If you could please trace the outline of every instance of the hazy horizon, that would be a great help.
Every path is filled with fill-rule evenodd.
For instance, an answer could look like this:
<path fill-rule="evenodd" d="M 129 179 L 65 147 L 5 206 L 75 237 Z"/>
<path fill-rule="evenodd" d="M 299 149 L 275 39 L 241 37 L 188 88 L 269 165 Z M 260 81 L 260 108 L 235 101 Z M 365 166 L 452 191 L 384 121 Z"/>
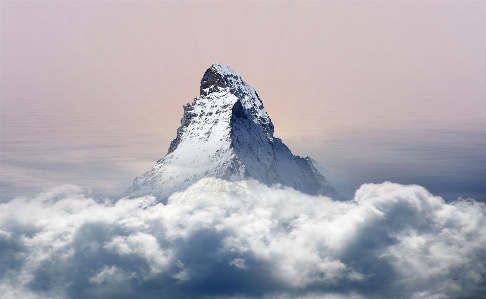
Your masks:
<path fill-rule="evenodd" d="M 65 183 L 90 187 L 98 196 L 121 197 L 135 178 L 164 156 L 182 117 L 182 105 L 191 101 L 199 93 L 199 82 L 205 70 L 214 62 L 229 65 L 258 92 L 275 126 L 275 136 L 281 138 L 295 154 L 313 157 L 327 169 L 358 186 L 363 183 L 390 181 L 405 184 L 418 184 L 450 201 L 465 196 L 486 202 L 486 100 L 486 37 L 485 2 L 422 1 L 418 2 L 205 2 L 99 1 L 89 2 L 1 1 L 1 121 L 0 183 L 3 201 L 22 195 L 34 195 L 43 189 Z"/>

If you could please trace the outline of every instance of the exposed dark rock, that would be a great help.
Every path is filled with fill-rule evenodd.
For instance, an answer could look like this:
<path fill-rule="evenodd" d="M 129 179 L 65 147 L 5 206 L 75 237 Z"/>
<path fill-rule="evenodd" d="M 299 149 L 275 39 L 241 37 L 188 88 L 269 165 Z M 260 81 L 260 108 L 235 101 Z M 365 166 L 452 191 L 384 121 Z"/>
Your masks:
<path fill-rule="evenodd" d="M 223 75 L 218 72 L 217 70 L 212 67 L 208 69 L 207 69 L 202 78 L 200 86 L 200 95 L 202 96 L 207 95 L 213 92 L 217 91 L 218 87 L 220 88 L 224 88 L 228 87 L 225 80 Z"/>
<path fill-rule="evenodd" d="M 237 118 L 248 119 L 248 118 L 242 105 L 240 101 L 238 99 L 232 108 L 232 117 Z"/>
<path fill-rule="evenodd" d="M 181 125 L 177 130 L 177 134 L 175 139 L 171 141 L 167 154 L 171 153 L 172 152 L 176 149 L 180 142 L 184 131 L 184 128 L 188 126 L 190 124 L 191 120 L 197 114 L 193 113 L 193 108 L 191 104 L 185 104 L 183 107 L 184 111 L 183 116 L 181 120 Z"/>

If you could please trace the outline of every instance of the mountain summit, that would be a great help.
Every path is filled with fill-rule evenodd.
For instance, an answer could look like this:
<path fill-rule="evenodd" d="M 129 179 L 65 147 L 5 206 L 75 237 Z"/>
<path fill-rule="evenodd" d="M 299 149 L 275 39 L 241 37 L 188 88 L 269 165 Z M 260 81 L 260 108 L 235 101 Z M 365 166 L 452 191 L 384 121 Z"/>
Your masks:
<path fill-rule="evenodd" d="M 162 201 L 166 201 L 167 197 L 174 192 L 183 190 L 204 177 L 214 177 L 232 181 L 239 181 L 251 178 L 269 186 L 278 184 L 288 186 L 305 193 L 315 195 L 320 194 L 340 200 L 351 199 L 355 190 L 346 183 L 327 171 L 315 161 L 308 157 L 304 158 L 294 155 L 281 140 L 273 136 L 274 127 L 256 91 L 250 86 L 228 66 L 215 63 L 205 72 L 200 84 L 200 96 L 195 98 L 193 103 L 184 105 L 184 113 L 175 139 L 171 142 L 167 155 L 161 159 L 148 171 L 136 179 L 125 195 L 134 197 L 152 194 Z"/>

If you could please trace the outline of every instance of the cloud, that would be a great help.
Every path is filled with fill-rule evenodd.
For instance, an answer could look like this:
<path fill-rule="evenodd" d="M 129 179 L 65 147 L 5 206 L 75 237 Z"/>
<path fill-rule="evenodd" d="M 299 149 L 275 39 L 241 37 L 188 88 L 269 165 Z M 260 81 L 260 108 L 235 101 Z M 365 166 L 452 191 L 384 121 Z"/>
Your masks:
<path fill-rule="evenodd" d="M 449 204 L 417 185 L 406 186 L 390 183 L 361 185 L 353 201 L 343 202 L 303 194 L 291 189 L 264 186 L 256 182 L 230 182 L 209 178 L 200 181 L 183 192 L 173 194 L 165 206 L 150 196 L 101 202 L 90 198 L 87 191 L 75 186 L 65 185 L 50 189 L 33 198 L 16 198 L 0 205 L 0 292 L 4 298 L 298 298 L 443 298 L 456 297 L 481 298 L 486 291 L 486 204 L 470 200 L 459 200 Z"/>
<path fill-rule="evenodd" d="M 229 262 L 229 265 L 234 266 L 237 268 L 244 270 L 248 270 L 250 268 L 245 264 L 245 260 L 240 258 L 236 258 Z"/>

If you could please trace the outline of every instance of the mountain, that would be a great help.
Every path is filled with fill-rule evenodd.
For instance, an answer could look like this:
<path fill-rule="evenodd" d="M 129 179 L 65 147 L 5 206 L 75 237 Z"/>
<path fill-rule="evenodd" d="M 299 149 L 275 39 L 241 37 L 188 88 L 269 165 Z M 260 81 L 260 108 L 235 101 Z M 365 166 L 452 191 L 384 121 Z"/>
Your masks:
<path fill-rule="evenodd" d="M 166 201 L 167 197 L 174 192 L 184 190 L 192 184 L 205 177 L 214 177 L 232 181 L 246 180 L 251 178 L 270 186 L 278 184 L 288 186 L 305 193 L 315 195 L 320 194 L 339 200 L 352 199 L 355 190 L 342 180 L 327 171 L 314 160 L 308 157 L 304 158 L 292 154 L 288 147 L 279 139 L 273 136 L 274 127 L 256 91 L 250 86 L 228 66 L 215 63 L 205 72 L 200 85 L 200 96 L 195 98 L 192 104 L 183 105 L 184 111 L 180 126 L 177 130 L 177 136 L 171 143 L 166 156 L 158 161 L 150 170 L 135 179 L 133 184 L 125 194 L 129 197 L 136 197 L 151 194 L 155 196 L 161 201 Z"/>

